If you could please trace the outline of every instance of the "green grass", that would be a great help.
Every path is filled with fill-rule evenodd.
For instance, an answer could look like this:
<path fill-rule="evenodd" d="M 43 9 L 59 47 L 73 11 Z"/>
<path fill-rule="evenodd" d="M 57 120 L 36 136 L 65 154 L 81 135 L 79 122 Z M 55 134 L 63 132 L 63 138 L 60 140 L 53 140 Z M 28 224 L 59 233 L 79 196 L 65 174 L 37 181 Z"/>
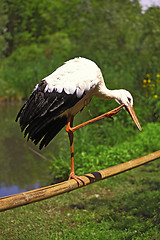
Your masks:
<path fill-rule="evenodd" d="M 46 200 L 4 212 L 0 213 L 0 228 L 1 234 L 0 239 L 85 239 L 116 239 L 133 239 L 158 240 L 160 232 L 160 217 L 159 213 L 160 209 L 160 184 L 159 180 L 160 172 L 160 161 L 158 160 L 142 166 L 138 168 L 103 181 L 96 183 L 75 191 Z"/>

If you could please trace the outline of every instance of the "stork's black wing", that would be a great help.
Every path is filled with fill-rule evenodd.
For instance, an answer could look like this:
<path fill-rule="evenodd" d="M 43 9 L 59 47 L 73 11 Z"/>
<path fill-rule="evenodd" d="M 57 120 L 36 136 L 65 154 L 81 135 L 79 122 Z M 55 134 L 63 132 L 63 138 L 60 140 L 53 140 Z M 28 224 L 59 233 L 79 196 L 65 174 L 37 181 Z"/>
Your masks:
<path fill-rule="evenodd" d="M 76 90 L 74 94 L 68 94 L 63 90 L 60 94 L 54 89 L 52 92 L 44 91 L 47 84 L 45 80 L 42 80 L 39 84 L 37 88 L 33 91 L 30 97 L 22 107 L 19 112 L 17 116 L 16 121 L 19 119 L 20 126 L 22 131 L 24 131 L 24 136 L 28 136 L 28 140 L 31 139 L 36 145 L 41 141 L 39 148 L 41 149 L 43 146 L 47 146 L 48 144 L 56 135 L 67 123 L 67 117 L 64 115 L 63 117 L 59 117 L 63 112 L 72 107 L 85 95 L 83 94 L 80 99 L 76 95 Z"/>

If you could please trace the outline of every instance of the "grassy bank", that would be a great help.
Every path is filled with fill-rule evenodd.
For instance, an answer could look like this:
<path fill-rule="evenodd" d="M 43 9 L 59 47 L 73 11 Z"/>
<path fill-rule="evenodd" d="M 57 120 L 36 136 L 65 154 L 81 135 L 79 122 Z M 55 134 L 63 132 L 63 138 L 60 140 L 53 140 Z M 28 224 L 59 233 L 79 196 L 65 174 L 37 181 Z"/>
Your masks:
<path fill-rule="evenodd" d="M 4 212 L 0 213 L 0 228 L 1 234 L 0 239 L 75 239 L 130 239 L 159 240 L 160 224 L 160 217 L 159 213 L 160 209 L 159 203 L 160 199 L 160 194 L 159 190 L 160 184 L 159 180 L 160 168 L 160 164 L 159 159 L 153 162 L 122 174 L 75 191 L 40 202 Z"/>

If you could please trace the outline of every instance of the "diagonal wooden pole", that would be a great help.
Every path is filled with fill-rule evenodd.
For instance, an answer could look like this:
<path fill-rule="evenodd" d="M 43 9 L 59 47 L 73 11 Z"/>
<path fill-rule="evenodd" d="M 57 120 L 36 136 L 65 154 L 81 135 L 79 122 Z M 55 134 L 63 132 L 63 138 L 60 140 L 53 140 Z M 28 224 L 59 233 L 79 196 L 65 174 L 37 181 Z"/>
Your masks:
<path fill-rule="evenodd" d="M 72 180 L 62 182 L 57 184 L 25 192 L 0 198 L 0 211 L 2 211 L 29 204 L 38 201 L 52 197 L 61 194 L 72 191 L 85 185 L 82 183 L 78 184 L 74 179 L 70 179 Z M 160 150 L 153 153 L 147 155 L 118 165 L 102 170 L 82 176 L 81 177 L 86 184 L 87 185 L 92 183 L 121 173 L 132 169 L 157 159 L 160 158 Z"/>

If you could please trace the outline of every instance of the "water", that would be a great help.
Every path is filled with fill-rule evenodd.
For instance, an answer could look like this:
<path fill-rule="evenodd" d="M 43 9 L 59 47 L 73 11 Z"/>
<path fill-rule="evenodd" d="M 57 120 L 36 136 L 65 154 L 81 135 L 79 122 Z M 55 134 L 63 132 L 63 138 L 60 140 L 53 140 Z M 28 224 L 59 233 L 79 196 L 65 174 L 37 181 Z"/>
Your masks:
<path fill-rule="evenodd" d="M 20 130 L 19 124 L 16 123 L 15 120 L 16 115 L 22 104 L 21 105 L 9 104 L 0 104 L 0 197 L 18 193 L 48 185 L 52 183 L 52 177 L 50 171 L 49 173 L 50 160 L 43 156 L 48 149 L 52 150 L 53 143 L 46 149 L 40 152 L 36 146 L 35 147 L 33 143 L 27 142 Z M 58 148 L 57 144 L 55 148 Z"/>

